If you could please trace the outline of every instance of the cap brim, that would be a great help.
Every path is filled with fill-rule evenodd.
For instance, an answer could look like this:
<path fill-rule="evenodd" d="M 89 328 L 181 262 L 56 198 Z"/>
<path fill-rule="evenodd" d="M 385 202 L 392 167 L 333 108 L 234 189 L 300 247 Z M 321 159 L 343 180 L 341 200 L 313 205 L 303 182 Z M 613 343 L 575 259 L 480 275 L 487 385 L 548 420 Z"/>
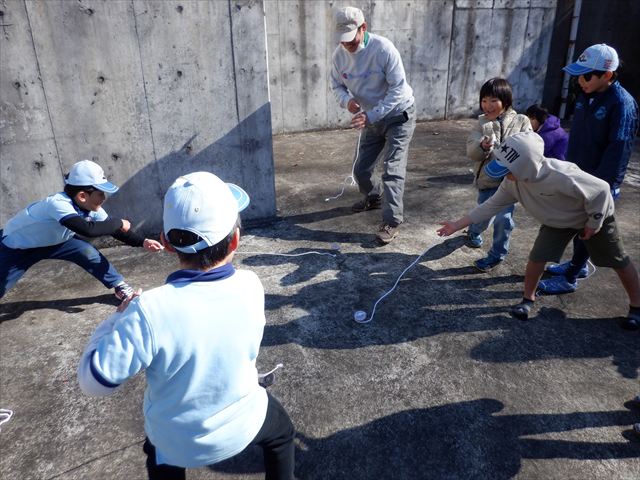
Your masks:
<path fill-rule="evenodd" d="M 509 169 L 501 165 L 498 161 L 494 159 L 485 166 L 485 172 L 489 177 L 497 179 L 504 177 L 508 172 L 509 174 Z"/>
<path fill-rule="evenodd" d="M 348 32 L 340 31 L 336 30 L 335 34 L 335 38 L 337 43 L 347 43 L 351 42 L 355 39 L 357 32 L 358 28 L 357 27 L 352 30 L 346 31 Z"/>
<path fill-rule="evenodd" d="M 227 183 L 227 185 L 231 191 L 237 204 L 238 208 L 238 212 L 240 212 L 247 208 L 250 203 L 250 198 L 248 194 L 243 189 L 236 185 L 231 183 Z"/>
<path fill-rule="evenodd" d="M 118 191 L 119 189 L 118 187 L 113 184 L 109 182 L 105 182 L 105 183 L 93 185 L 93 187 L 94 187 L 106 193 L 112 194 Z"/>
<path fill-rule="evenodd" d="M 564 67 L 563 66 L 563 70 L 573 76 L 578 76 L 593 71 L 593 69 L 588 67 L 583 66 L 577 63 L 573 63 Z"/>

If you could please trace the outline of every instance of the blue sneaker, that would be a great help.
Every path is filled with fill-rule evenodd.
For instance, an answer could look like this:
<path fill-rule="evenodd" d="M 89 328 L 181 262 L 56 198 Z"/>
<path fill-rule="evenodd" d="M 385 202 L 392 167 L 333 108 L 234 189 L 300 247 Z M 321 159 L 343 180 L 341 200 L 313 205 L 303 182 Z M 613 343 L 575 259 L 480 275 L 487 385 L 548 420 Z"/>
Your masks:
<path fill-rule="evenodd" d="M 501 263 L 502 261 L 501 259 L 497 259 L 489 257 L 485 257 L 474 262 L 474 266 L 479 270 L 483 272 L 487 272 L 491 270 Z"/>
<path fill-rule="evenodd" d="M 551 264 L 546 267 L 546 271 L 554 275 L 565 275 L 570 266 L 572 265 L 570 261 L 559 264 Z M 588 275 L 588 267 L 586 264 L 578 273 L 577 278 L 586 278 Z"/>
<path fill-rule="evenodd" d="M 483 242 L 482 237 L 479 235 L 473 235 L 469 233 L 467 233 L 465 244 L 467 247 L 474 248 L 479 248 L 482 246 Z"/>
<path fill-rule="evenodd" d="M 567 280 L 565 276 L 562 275 L 539 281 L 538 290 L 544 293 L 553 295 L 557 294 L 570 293 L 576 291 L 578 286 L 577 282 L 571 283 Z"/>

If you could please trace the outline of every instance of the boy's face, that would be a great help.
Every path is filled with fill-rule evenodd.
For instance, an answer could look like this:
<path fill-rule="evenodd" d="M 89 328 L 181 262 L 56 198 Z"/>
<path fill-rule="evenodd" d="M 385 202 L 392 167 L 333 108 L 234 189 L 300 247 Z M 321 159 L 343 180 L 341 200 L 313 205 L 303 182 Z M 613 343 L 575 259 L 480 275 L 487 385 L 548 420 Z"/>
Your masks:
<path fill-rule="evenodd" d="M 499 98 L 495 97 L 483 97 L 481 101 L 481 107 L 483 112 L 488 120 L 492 121 L 498 118 L 504 111 L 502 102 Z"/>
<path fill-rule="evenodd" d="M 578 82 L 580 86 L 585 94 L 590 94 L 596 92 L 602 92 L 606 90 L 610 85 L 610 80 L 612 76 L 611 72 L 605 72 L 603 75 L 599 76 L 590 72 L 583 75 L 578 76 Z"/>
<path fill-rule="evenodd" d="M 103 191 L 99 190 L 95 190 L 91 192 L 81 191 L 76 194 L 75 200 L 78 205 L 83 209 L 89 211 L 98 211 L 106 199 L 106 195 Z"/>

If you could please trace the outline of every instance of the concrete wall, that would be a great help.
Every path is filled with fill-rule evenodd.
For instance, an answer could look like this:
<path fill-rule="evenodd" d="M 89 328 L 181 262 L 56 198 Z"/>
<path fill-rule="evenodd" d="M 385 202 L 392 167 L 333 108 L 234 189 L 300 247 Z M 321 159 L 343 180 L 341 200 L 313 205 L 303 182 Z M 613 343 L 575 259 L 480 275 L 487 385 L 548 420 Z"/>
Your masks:
<path fill-rule="evenodd" d="M 332 7 L 350 5 L 362 8 L 370 31 L 390 38 L 401 53 L 410 85 L 414 88 L 418 118 L 422 120 L 467 117 L 477 113 L 479 87 L 490 77 L 503 76 L 513 84 L 516 109 L 521 109 L 541 100 L 557 0 L 361 0 L 339 1 L 289 0 L 265 0 L 270 90 L 273 130 L 277 133 L 343 126 L 348 122 L 349 114 L 339 108 L 329 88 L 328 77 L 331 65 L 331 56 L 336 46 L 332 37 Z"/>
<path fill-rule="evenodd" d="M 261 0 L 200 0 L 46 1 L 0 0 L 0 163 L 0 225 L 28 203 L 63 188 L 62 176 L 78 159 L 89 158 L 101 164 L 110 180 L 122 187 L 104 206 L 110 214 L 129 218 L 144 232 L 160 231 L 162 198 L 168 185 L 180 174 L 205 169 L 246 188 L 254 202 L 243 216 L 250 219 L 275 215 L 275 193 L 266 54 L 265 15 Z"/>

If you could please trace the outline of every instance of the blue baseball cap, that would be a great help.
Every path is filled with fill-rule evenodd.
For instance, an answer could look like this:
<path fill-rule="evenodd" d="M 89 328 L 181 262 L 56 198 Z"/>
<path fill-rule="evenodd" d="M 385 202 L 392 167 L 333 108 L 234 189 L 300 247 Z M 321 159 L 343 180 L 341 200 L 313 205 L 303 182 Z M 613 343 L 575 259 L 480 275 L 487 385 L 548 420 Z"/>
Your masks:
<path fill-rule="evenodd" d="M 174 246 L 178 251 L 185 253 L 195 253 L 205 248 L 215 245 L 230 234 L 238 218 L 239 213 L 249 205 L 250 199 L 247 193 L 237 185 L 224 182 L 215 175 L 209 172 L 196 172 L 178 177 L 169 188 L 164 199 L 163 226 L 166 238 L 172 229 L 189 231 L 201 237 L 201 241 L 193 245 L 180 247 Z"/>
<path fill-rule="evenodd" d="M 107 180 L 103 170 L 98 164 L 89 160 L 81 160 L 73 165 L 69 173 L 65 179 L 65 184 L 76 186 L 91 186 L 106 193 L 112 194 L 118 191 L 118 187 Z"/>
<path fill-rule="evenodd" d="M 574 76 L 578 76 L 593 71 L 616 71 L 619 65 L 619 59 L 616 50 L 605 44 L 597 44 L 589 47 L 579 56 L 577 61 L 564 67 L 563 70 Z"/>
<path fill-rule="evenodd" d="M 508 173 L 509 173 L 509 169 L 505 167 L 502 163 L 496 159 L 492 159 L 484 168 L 485 173 L 490 177 L 495 179 L 499 179 L 503 177 Z"/>

